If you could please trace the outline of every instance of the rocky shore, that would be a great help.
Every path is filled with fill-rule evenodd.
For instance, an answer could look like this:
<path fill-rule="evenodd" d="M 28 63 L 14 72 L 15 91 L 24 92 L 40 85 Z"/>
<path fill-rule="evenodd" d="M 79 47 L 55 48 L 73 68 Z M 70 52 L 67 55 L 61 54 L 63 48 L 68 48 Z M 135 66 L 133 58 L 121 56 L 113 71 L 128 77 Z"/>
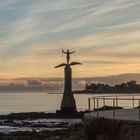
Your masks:
<path fill-rule="evenodd" d="M 56 113 L 52 113 L 38 112 L 40 113 L 35 112 L 23 113 L 13 113 L 6 115 L 0 115 L 0 120 L 7 119 L 18 119 L 16 120 L 25 119 L 32 119 L 45 118 L 49 118 L 47 119 L 52 118 L 58 118 L 56 119 L 61 118 L 59 119 L 64 118 L 83 118 L 85 112 L 78 112 L 74 114 L 64 114 L 58 111 Z"/>
<path fill-rule="evenodd" d="M 84 130 L 85 135 L 87 136 L 86 140 L 140 140 L 140 122 L 138 121 L 133 121 L 115 120 L 101 118 L 97 118 L 85 125 Z"/>
<path fill-rule="evenodd" d="M 19 113 L 17 114 L 13 114 L 0 116 L 0 140 L 139 140 L 140 138 L 140 122 L 136 121 L 124 121 L 101 118 L 95 118 L 89 122 L 84 120 L 84 124 L 81 118 L 45 118 L 46 113 Z M 111 109 L 109 108 L 107 107 L 107 109 Z M 36 116 L 31 116 L 34 115 Z"/>
<path fill-rule="evenodd" d="M 80 125 L 74 125 L 66 129 L 57 130 L 51 131 L 47 130 L 38 132 L 36 131 L 31 131 L 33 132 L 27 131 L 20 131 L 9 133 L 11 134 L 0 133 L 0 140 L 69 140 L 71 137 L 73 132 L 78 130 L 80 126 Z"/>
<path fill-rule="evenodd" d="M 0 115 L 0 140 L 66 140 L 70 138 L 73 132 L 77 131 L 82 124 L 82 120 L 83 114 L 82 112 L 72 115 L 67 115 L 59 113 L 38 113 L 34 112 L 32 113 L 14 113 L 7 115 Z"/>

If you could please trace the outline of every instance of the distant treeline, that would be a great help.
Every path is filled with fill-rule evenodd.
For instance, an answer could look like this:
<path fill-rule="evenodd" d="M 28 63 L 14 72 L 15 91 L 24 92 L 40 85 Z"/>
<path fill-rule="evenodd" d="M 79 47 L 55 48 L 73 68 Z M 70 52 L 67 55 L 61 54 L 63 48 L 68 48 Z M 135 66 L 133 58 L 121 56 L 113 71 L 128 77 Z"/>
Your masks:
<path fill-rule="evenodd" d="M 85 89 L 84 92 L 97 93 L 133 93 L 140 92 L 140 84 L 137 84 L 137 82 L 133 80 L 131 81 L 130 81 L 126 83 L 118 84 L 114 86 L 111 86 L 107 84 L 94 83 L 88 84 L 85 85 Z"/>

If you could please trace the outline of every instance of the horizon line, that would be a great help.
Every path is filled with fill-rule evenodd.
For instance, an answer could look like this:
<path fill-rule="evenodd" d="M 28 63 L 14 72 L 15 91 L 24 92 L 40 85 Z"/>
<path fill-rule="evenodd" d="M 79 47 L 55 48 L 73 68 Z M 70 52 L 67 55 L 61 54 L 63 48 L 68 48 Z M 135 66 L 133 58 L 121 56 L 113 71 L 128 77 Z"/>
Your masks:
<path fill-rule="evenodd" d="M 31 77 L 33 76 L 29 77 L 31 76 L 27 76 L 25 77 L 15 77 L 11 78 L 13 77 L 9 78 L 3 78 L 5 77 L 1 78 L 0 79 L 1 80 L 11 80 L 11 79 L 15 80 L 26 79 L 30 79 L 28 78 L 33 79 L 37 79 L 41 78 L 42 79 L 47 79 L 45 78 L 50 79 L 62 79 L 65 77 L 47 77 L 39 76 Z M 91 78 L 102 78 L 115 76 L 128 75 L 135 75 L 140 74 L 140 73 L 122 73 L 120 74 L 107 75 L 103 76 L 92 76 L 88 77 L 90 76 L 84 77 L 73 77 L 73 79 L 78 79 Z"/>

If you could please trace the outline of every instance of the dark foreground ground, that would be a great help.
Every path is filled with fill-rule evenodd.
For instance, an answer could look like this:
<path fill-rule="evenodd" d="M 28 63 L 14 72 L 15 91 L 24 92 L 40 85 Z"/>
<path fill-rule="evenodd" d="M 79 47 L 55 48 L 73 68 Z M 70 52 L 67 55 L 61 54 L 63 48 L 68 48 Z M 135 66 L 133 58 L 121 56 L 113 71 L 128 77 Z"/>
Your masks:
<path fill-rule="evenodd" d="M 47 113 L 16 113 L 12 114 L 6 115 L 1 115 L 0 118 L 0 140 L 67 140 L 72 139 L 72 135 L 78 130 L 82 127 L 82 119 L 83 113 L 75 114 L 74 113 L 73 117 L 70 115 L 65 115 L 53 113 L 45 114 Z"/>
<path fill-rule="evenodd" d="M 44 120 L 16 120 L 1 120 L 0 123 L 0 130 L 3 130 L 1 129 L 5 124 L 5 128 L 7 125 L 14 127 L 18 127 L 18 130 L 20 130 L 20 131 L 15 131 L 15 129 L 9 133 L 0 133 L 0 140 L 140 140 L 140 123 L 136 122 L 122 121 L 106 119 L 102 118 L 97 118 L 99 119 L 95 119 L 90 122 L 86 123 L 83 124 L 79 122 L 77 123 L 70 123 L 62 122 L 56 123 L 52 121 L 48 122 Z M 26 128 L 23 132 L 23 129 L 21 132 L 21 127 L 22 128 Z M 8 126 L 5 130 L 9 129 Z M 34 128 L 31 131 L 30 128 Z M 69 122 L 72 121 L 70 118 Z"/>
<path fill-rule="evenodd" d="M 10 134 L 5 134 L 1 133 L 0 136 L 0 140 L 70 140 L 72 136 L 72 133 L 75 131 L 77 131 L 78 127 L 73 127 L 63 130 L 47 131 L 47 130 L 39 132 L 34 131 L 32 132 L 26 131 L 22 132 L 20 131 L 14 132 Z"/>
<path fill-rule="evenodd" d="M 0 140 L 140 140 L 140 121 L 123 121 L 115 120 L 100 118 L 94 118 L 93 120 L 89 121 L 82 121 L 83 114 L 83 113 L 72 115 L 67 115 L 67 117 L 64 115 L 60 114 L 32 113 L 20 113 L 16 114 L 12 114 L 8 115 L 0 116 Z M 108 110 L 113 108 L 111 107 L 106 106 L 101 108 L 99 109 L 101 110 Z M 82 117 L 78 117 L 81 115 Z"/>
<path fill-rule="evenodd" d="M 0 140 L 87 140 L 90 130 L 86 132 L 88 126 L 84 126 L 82 121 L 83 119 L 84 113 L 88 112 L 86 110 L 85 112 L 81 112 L 74 114 L 62 114 L 58 112 L 59 113 L 34 113 L 36 112 L 30 113 L 14 113 L 7 115 L 0 115 Z M 113 109 L 109 107 L 103 107 L 105 108 L 101 108 L 101 110 L 108 109 Z"/>

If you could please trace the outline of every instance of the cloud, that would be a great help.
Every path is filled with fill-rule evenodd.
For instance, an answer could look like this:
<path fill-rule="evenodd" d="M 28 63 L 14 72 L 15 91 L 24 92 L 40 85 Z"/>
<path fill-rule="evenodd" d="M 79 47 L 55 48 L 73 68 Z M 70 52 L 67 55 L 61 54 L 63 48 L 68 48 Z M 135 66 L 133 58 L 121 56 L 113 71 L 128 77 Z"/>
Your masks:
<path fill-rule="evenodd" d="M 5 77 L 6 76 L 43 76 L 41 77 L 47 76 L 52 77 L 58 76 L 62 77 L 63 73 L 61 69 L 54 69 L 54 66 L 64 61 L 64 57 L 61 56 L 61 49 L 69 49 L 76 50 L 77 53 L 73 55 L 72 60 L 77 61 L 84 62 L 84 66 L 74 67 L 74 71 L 81 71 L 73 73 L 75 77 L 93 76 L 96 70 L 96 75 L 107 75 L 115 73 L 129 72 L 137 72 L 140 70 L 139 63 L 139 56 L 140 43 L 139 38 L 140 34 L 139 30 L 140 26 L 139 10 L 140 2 L 137 0 L 116 0 L 118 1 L 106 0 L 99 1 L 93 0 L 58 0 L 45 0 L 26 0 L 22 1 L 16 0 L 6 0 L 0 3 L 0 31 L 1 29 L 0 38 L 0 75 Z M 134 64 L 138 68 L 131 68 Z"/>

